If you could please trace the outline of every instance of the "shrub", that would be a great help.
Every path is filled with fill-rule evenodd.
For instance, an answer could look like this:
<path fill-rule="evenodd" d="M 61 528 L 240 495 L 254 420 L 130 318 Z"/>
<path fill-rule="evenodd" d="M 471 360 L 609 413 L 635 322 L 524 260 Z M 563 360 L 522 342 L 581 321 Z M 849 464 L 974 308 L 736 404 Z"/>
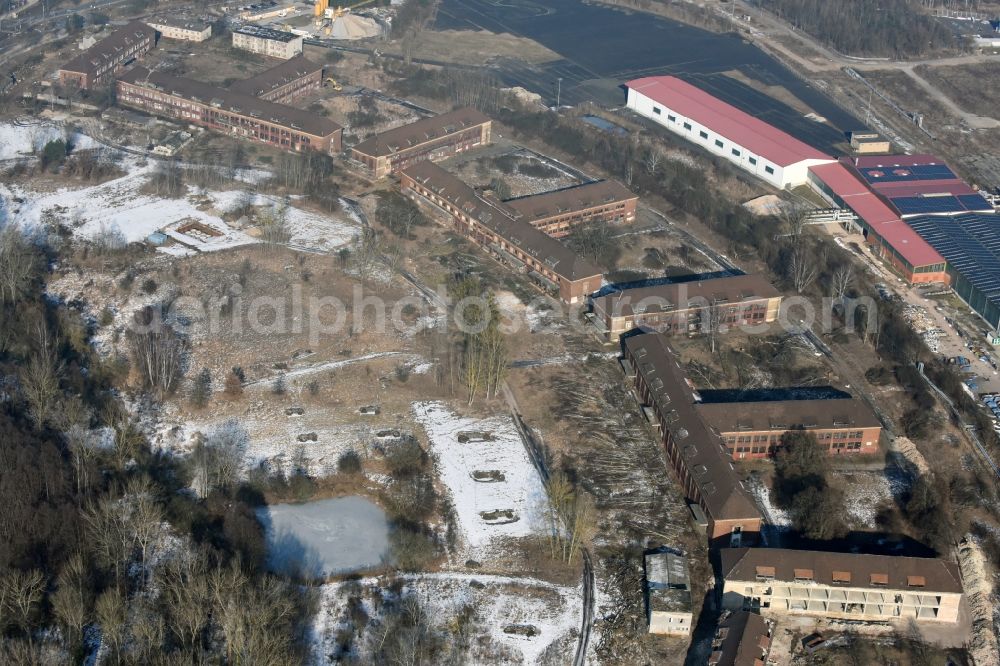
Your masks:
<path fill-rule="evenodd" d="M 204 407 L 208 402 L 211 396 L 212 386 L 211 374 L 209 368 L 203 368 L 195 380 L 191 391 L 190 400 L 193 406 L 200 408 Z"/>
<path fill-rule="evenodd" d="M 406 522 L 397 522 L 393 527 L 390 537 L 390 549 L 393 561 L 398 568 L 407 571 L 418 571 L 425 570 L 430 563 L 438 554 L 438 548 L 436 542 L 423 525 Z"/>
<path fill-rule="evenodd" d="M 224 387 L 224 392 L 229 396 L 237 396 L 243 394 L 243 388 L 242 383 L 239 377 L 236 373 L 231 371 L 226 377 Z"/>
<path fill-rule="evenodd" d="M 101 310 L 99 321 L 100 326 L 110 326 L 114 321 L 114 315 L 110 308 L 106 307 Z"/>
<path fill-rule="evenodd" d="M 311 380 L 307 385 L 307 389 L 310 395 L 315 397 L 319 394 L 320 386 L 318 380 Z"/>
<path fill-rule="evenodd" d="M 279 375 L 272 384 L 272 392 L 274 395 L 281 396 L 286 394 L 287 388 L 285 380 L 284 375 Z"/>
<path fill-rule="evenodd" d="M 155 280 L 151 278 L 147 278 L 149 279 L 144 280 L 141 286 L 143 292 L 147 294 L 154 294 L 157 290 L 158 286 Z"/>
<path fill-rule="evenodd" d="M 337 466 L 338 472 L 350 475 L 359 474 L 362 470 L 362 461 L 360 455 L 352 449 L 350 449 L 339 456 Z"/>
<path fill-rule="evenodd" d="M 386 462 L 392 475 L 397 478 L 402 478 L 415 475 L 423 471 L 428 463 L 427 455 L 416 441 L 411 438 L 403 440 L 389 450 L 386 456 Z"/>

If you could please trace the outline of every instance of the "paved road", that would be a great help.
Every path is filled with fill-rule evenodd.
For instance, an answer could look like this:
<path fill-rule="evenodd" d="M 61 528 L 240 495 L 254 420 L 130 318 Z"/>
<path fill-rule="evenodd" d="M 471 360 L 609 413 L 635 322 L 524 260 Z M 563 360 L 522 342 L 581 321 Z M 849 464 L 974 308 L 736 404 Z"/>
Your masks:
<path fill-rule="evenodd" d="M 913 70 L 920 65 L 944 66 L 974 64 L 999 60 L 1000 56 L 984 54 L 965 55 L 934 59 L 895 61 L 889 59 L 852 57 L 840 53 L 824 45 L 808 34 L 796 30 L 786 23 L 773 15 L 747 3 L 743 0 L 735 0 L 744 12 L 753 16 L 753 26 L 750 30 L 751 40 L 761 48 L 771 53 L 776 53 L 783 59 L 793 61 L 810 72 L 830 71 L 848 67 L 858 70 L 893 69 L 903 71 L 925 92 L 967 123 L 971 128 L 984 129 L 1000 127 L 1000 120 L 994 117 L 981 116 L 964 110 L 942 91 Z M 827 60 L 821 61 L 803 56 L 774 38 L 777 35 L 791 37 L 817 52 Z"/>

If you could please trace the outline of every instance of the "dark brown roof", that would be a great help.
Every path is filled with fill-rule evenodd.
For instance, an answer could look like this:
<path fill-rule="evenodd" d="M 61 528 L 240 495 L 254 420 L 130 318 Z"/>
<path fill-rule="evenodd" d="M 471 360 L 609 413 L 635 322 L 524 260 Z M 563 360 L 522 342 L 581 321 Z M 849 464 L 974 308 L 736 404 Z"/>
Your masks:
<path fill-rule="evenodd" d="M 230 86 L 229 90 L 259 97 L 300 78 L 322 71 L 323 67 L 310 61 L 303 56 L 298 55 L 247 79 L 235 83 Z"/>
<path fill-rule="evenodd" d="M 155 39 L 155 30 L 141 21 L 133 20 L 126 25 L 116 30 L 107 37 L 101 40 L 79 55 L 72 59 L 61 68 L 65 71 L 85 73 L 93 75 L 101 65 L 114 60 L 119 52 L 148 37 Z"/>
<path fill-rule="evenodd" d="M 695 409 L 694 391 L 685 377 L 676 352 L 670 347 L 665 336 L 657 334 L 643 334 L 626 338 L 623 343 L 636 360 L 636 372 L 641 374 L 652 395 L 663 426 L 670 430 L 685 466 L 699 489 L 705 509 L 713 520 L 761 519 L 761 514 L 745 489 L 732 463 L 732 454 L 725 450 L 721 438 L 706 425 Z"/>
<path fill-rule="evenodd" d="M 616 181 L 606 180 L 588 183 L 550 192 L 507 200 L 507 204 L 521 215 L 524 220 L 531 222 L 544 219 L 573 211 L 582 211 L 593 207 L 639 198 L 635 194 Z"/>
<path fill-rule="evenodd" d="M 471 187 L 441 167 L 429 161 L 422 161 L 404 168 L 401 172 L 436 193 L 466 214 L 536 259 L 567 280 L 572 281 L 602 275 L 603 271 L 578 255 L 568 247 L 526 223 L 514 218 L 514 214 L 504 203 L 481 196 Z"/>
<path fill-rule="evenodd" d="M 771 628 L 769 622 L 758 614 L 745 611 L 737 611 L 721 616 L 712 645 L 712 651 L 709 663 L 715 666 L 753 666 L 763 663 L 763 657 L 769 653 L 771 640 Z"/>
<path fill-rule="evenodd" d="M 799 428 L 811 429 L 864 428 L 881 427 L 880 421 L 867 405 L 854 398 L 710 403 L 697 405 L 697 410 L 704 421 L 720 432 L 784 430 Z"/>
<path fill-rule="evenodd" d="M 640 306 L 647 313 L 686 309 L 690 306 L 699 307 L 711 302 L 726 302 L 733 303 L 741 301 L 776 298 L 782 295 L 761 275 L 754 274 L 621 289 L 593 299 L 594 308 L 615 317 L 634 315 L 635 306 Z"/>
<path fill-rule="evenodd" d="M 463 108 L 421 120 L 382 133 L 367 139 L 352 148 L 362 154 L 373 156 L 386 156 L 404 150 L 408 150 L 419 145 L 468 128 L 490 122 L 490 118 L 473 108 Z"/>
<path fill-rule="evenodd" d="M 341 129 L 341 126 L 322 116 L 284 105 L 266 101 L 246 94 L 231 91 L 190 79 L 174 76 L 159 72 L 153 72 L 143 67 L 136 67 L 119 78 L 125 82 L 140 85 L 146 83 L 153 87 L 178 96 L 257 118 L 283 126 L 300 130 L 311 135 L 323 137 L 330 135 Z"/>
<path fill-rule="evenodd" d="M 837 572 L 837 584 L 846 587 L 903 590 L 909 590 L 915 593 L 959 593 L 963 591 L 958 566 L 943 559 L 781 549 L 757 548 L 721 549 L 721 572 L 726 581 L 756 581 L 759 567 L 772 567 L 775 581 L 792 582 L 796 579 L 795 570 L 808 570 L 817 584 L 834 585 L 834 572 Z M 887 581 L 885 585 L 873 585 L 871 576 Z M 920 579 L 925 583 L 920 587 L 914 587 L 910 583 Z"/>

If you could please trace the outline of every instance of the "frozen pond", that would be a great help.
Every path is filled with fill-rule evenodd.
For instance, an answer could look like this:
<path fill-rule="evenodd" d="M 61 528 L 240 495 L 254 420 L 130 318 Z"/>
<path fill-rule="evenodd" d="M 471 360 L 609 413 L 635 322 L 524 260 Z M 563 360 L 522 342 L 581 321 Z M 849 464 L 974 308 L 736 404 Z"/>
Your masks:
<path fill-rule="evenodd" d="M 322 577 L 327 575 L 353 572 L 381 564 L 387 558 L 389 527 L 385 515 L 381 508 L 363 497 L 351 496 L 314 501 L 301 504 L 281 504 L 262 507 L 257 510 L 257 516 L 265 530 L 268 546 L 268 565 L 272 570 L 284 573 L 300 573 L 305 577 Z"/>

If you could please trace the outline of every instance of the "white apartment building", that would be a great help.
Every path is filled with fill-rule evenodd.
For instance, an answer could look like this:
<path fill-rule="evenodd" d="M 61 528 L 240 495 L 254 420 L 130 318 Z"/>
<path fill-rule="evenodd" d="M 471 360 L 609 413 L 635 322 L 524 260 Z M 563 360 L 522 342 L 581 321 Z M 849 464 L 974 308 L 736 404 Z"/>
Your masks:
<path fill-rule="evenodd" d="M 296 34 L 252 25 L 246 25 L 232 32 L 232 43 L 234 47 L 263 55 L 287 60 L 298 55 L 302 54 L 304 37 Z"/>
<path fill-rule="evenodd" d="M 196 42 L 202 42 L 210 38 L 212 33 L 211 25 L 200 21 L 192 21 L 178 20 L 161 17 L 157 17 L 145 21 L 147 25 L 159 32 L 164 38 Z"/>
<path fill-rule="evenodd" d="M 780 189 L 805 184 L 808 180 L 808 167 L 835 162 L 833 158 L 760 120 L 718 99 L 693 85 L 674 76 L 658 76 L 633 80 L 627 83 L 627 107 L 676 134 Z"/>

